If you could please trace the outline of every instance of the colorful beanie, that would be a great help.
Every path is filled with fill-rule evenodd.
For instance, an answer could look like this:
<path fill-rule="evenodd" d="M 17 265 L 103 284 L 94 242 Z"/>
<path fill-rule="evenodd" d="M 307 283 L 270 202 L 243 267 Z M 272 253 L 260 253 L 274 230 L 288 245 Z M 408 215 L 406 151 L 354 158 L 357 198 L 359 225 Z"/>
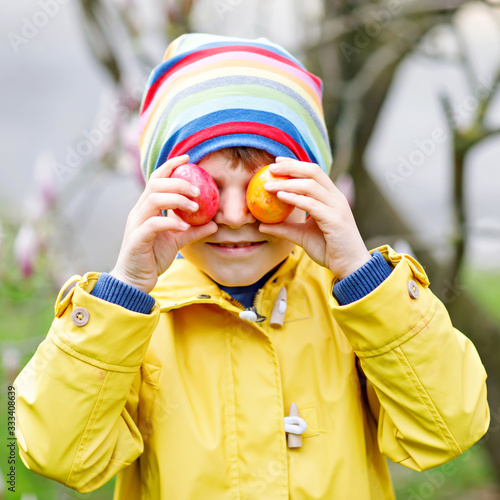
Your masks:
<path fill-rule="evenodd" d="M 274 156 L 290 157 L 319 164 L 325 172 L 329 172 L 332 159 L 322 108 L 322 81 L 307 71 L 301 63 L 281 47 L 263 38 L 253 40 L 204 34 L 188 34 L 180 37 L 170 44 L 161 63 L 151 73 L 141 107 L 140 120 L 140 135 L 141 167 L 146 178 L 169 158 L 187 153 L 191 162 L 196 163 L 209 153 L 228 147 L 244 146 L 262 149 Z"/>

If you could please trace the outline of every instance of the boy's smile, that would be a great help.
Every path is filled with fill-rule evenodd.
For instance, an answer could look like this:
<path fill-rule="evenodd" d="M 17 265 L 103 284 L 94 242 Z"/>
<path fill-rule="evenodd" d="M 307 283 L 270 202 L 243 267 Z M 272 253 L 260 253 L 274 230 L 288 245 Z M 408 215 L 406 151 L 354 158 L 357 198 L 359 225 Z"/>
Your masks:
<path fill-rule="evenodd" d="M 223 242 L 207 242 L 207 244 L 218 250 L 220 252 L 225 255 L 234 256 L 241 256 L 251 252 L 261 245 L 265 244 L 265 241 L 254 242 L 250 241 L 240 241 L 236 242 L 227 241 Z"/>
<path fill-rule="evenodd" d="M 223 153 L 215 152 L 201 160 L 198 165 L 210 174 L 219 188 L 220 202 L 218 211 L 213 219 L 218 225 L 217 232 L 187 245 L 180 252 L 183 257 L 190 261 L 218 283 L 227 286 L 243 286 L 253 284 L 287 257 L 294 248 L 294 244 L 281 238 L 259 232 L 261 222 L 255 219 L 248 209 L 246 202 L 246 190 L 253 173 L 240 163 L 237 167 L 233 168 L 230 160 Z M 297 222 L 305 222 L 305 212 L 296 208 L 287 220 Z M 176 216 L 172 213 L 168 216 Z"/>

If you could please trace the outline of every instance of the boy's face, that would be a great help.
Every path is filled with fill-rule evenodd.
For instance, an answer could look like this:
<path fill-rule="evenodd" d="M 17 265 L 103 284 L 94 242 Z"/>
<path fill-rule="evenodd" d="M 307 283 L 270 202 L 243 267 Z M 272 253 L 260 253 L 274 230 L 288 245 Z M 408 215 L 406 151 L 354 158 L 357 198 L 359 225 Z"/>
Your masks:
<path fill-rule="evenodd" d="M 249 211 L 246 202 L 246 190 L 253 173 L 245 169 L 241 164 L 235 169 L 230 168 L 230 160 L 221 153 L 216 152 L 201 160 L 198 165 L 210 174 L 219 188 L 220 202 L 218 211 L 213 219 L 218 225 L 217 232 L 187 245 L 180 252 L 182 256 L 191 262 L 217 282 L 226 286 L 244 286 L 254 283 L 286 258 L 294 248 L 294 244 L 286 240 L 259 232 L 260 221 L 257 221 Z M 296 208 L 286 221 L 304 222 L 306 216 L 304 211 Z M 238 244 L 236 248 L 229 247 L 231 245 Z M 168 215 L 176 216 L 173 212 Z"/>

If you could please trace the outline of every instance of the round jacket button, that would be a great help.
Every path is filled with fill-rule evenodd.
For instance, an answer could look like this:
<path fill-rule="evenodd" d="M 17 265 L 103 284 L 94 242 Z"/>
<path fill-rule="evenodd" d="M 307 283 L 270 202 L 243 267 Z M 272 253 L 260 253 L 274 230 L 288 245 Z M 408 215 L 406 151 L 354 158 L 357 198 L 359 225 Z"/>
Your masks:
<path fill-rule="evenodd" d="M 76 326 L 83 326 L 87 324 L 89 320 L 89 315 L 88 311 L 84 308 L 82 307 L 78 307 L 73 310 L 73 311 L 71 315 L 71 318 L 73 322 Z"/>
<path fill-rule="evenodd" d="M 409 294 L 411 298 L 416 299 L 419 297 L 419 290 L 418 286 L 415 281 L 411 280 L 410 279 L 407 286 Z"/>

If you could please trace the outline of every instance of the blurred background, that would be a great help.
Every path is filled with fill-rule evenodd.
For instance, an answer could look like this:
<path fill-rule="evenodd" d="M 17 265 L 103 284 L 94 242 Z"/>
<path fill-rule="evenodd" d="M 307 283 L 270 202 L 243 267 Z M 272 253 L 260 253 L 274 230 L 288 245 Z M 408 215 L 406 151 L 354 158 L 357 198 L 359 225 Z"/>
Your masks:
<path fill-rule="evenodd" d="M 0 172 L 0 355 L 2 384 L 0 417 L 7 428 L 7 388 L 43 339 L 50 324 L 57 290 L 71 275 L 112 269 L 118 253 L 126 217 L 143 188 L 137 145 L 137 113 L 148 73 L 161 59 L 168 42 L 184 32 L 197 31 L 253 38 L 263 36 L 283 45 L 323 79 L 325 113 L 334 152 L 333 179 L 348 197 L 368 247 L 385 243 L 419 258 L 428 272 L 433 290 L 447 305 L 455 325 L 473 340 L 489 373 L 488 388 L 492 416 L 489 434 L 462 456 L 444 466 L 420 474 L 391 463 L 398 500 L 445 499 L 500 500 L 500 196 L 500 2 L 452 0 L 382 0 L 374 3 L 361 0 L 26 0 L 19 2 L 1 0 L 0 35 L 0 145 L 3 157 Z M 7 446 L 0 450 L 0 498 L 31 500 L 112 499 L 112 482 L 94 493 L 82 495 L 27 471 L 18 457 L 16 493 L 6 490 Z"/>

